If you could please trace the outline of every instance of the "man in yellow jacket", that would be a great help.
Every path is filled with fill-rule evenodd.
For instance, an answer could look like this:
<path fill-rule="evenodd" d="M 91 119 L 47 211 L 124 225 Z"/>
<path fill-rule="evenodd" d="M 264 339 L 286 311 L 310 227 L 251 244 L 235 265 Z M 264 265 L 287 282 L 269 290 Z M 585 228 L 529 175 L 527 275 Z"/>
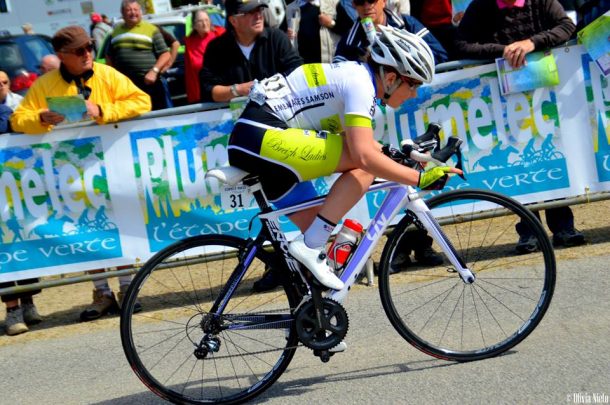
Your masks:
<path fill-rule="evenodd" d="M 43 75 L 36 80 L 10 118 L 13 131 L 31 134 L 42 134 L 50 131 L 65 120 L 64 115 L 48 110 L 47 97 L 71 96 L 82 95 L 85 100 L 88 117 L 100 124 L 132 118 L 151 111 L 151 100 L 149 95 L 135 86 L 131 80 L 110 66 L 94 63 L 92 59 L 93 42 L 84 29 L 78 26 L 68 26 L 56 32 L 52 39 L 53 46 L 61 62 L 60 67 Z M 93 302 L 81 315 L 81 320 L 85 321 L 95 319 L 117 308 L 117 301 L 105 278 L 94 282 Z M 121 300 L 131 280 L 131 276 L 120 276 L 119 281 L 121 291 L 118 295 Z M 94 273 L 105 271 L 101 269 L 92 271 Z"/>
<path fill-rule="evenodd" d="M 81 95 L 85 98 L 88 116 L 99 124 L 103 124 L 136 117 L 151 110 L 150 96 L 138 88 L 126 76 L 109 66 L 92 62 L 93 41 L 81 26 L 68 26 L 56 32 L 52 39 L 54 49 L 61 62 L 60 68 L 47 73 L 36 80 L 10 119 L 13 131 L 31 134 L 41 134 L 52 130 L 54 126 L 64 121 L 64 116 L 48 109 L 46 97 Z"/>

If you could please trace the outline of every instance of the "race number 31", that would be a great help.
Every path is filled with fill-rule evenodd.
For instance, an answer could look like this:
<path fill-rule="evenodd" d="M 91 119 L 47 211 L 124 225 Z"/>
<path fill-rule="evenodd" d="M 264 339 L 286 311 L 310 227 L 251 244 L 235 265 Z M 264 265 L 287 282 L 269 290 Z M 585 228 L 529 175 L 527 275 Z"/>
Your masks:
<path fill-rule="evenodd" d="M 221 206 L 225 212 L 250 208 L 253 204 L 253 196 L 248 187 L 244 185 L 240 185 L 236 186 L 224 186 L 221 191 Z"/>

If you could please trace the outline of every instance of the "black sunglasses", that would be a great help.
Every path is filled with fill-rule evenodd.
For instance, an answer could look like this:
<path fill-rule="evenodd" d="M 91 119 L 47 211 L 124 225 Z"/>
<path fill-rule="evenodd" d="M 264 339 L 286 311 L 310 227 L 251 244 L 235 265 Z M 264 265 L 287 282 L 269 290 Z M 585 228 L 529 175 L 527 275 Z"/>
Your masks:
<path fill-rule="evenodd" d="M 93 49 L 93 45 L 94 44 L 90 43 L 82 47 L 68 51 L 62 51 L 65 53 L 70 53 L 76 55 L 77 57 L 81 57 L 85 55 L 87 53 L 92 53 Z"/>
<path fill-rule="evenodd" d="M 352 0 L 354 4 L 354 5 L 358 6 L 362 6 L 366 3 L 370 4 L 374 4 L 379 0 Z"/>
<path fill-rule="evenodd" d="M 415 91 L 419 87 L 423 85 L 423 83 L 421 82 L 414 81 L 411 79 L 404 76 L 400 76 L 401 81 L 409 86 L 411 90 Z"/>

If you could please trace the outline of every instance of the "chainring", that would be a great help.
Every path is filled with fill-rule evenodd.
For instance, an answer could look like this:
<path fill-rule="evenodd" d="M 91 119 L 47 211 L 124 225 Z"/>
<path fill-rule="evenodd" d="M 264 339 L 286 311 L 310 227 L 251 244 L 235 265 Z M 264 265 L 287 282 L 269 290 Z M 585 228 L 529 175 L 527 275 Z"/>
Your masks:
<path fill-rule="evenodd" d="M 349 322 L 347 313 L 341 304 L 329 298 L 322 298 L 322 308 L 323 306 L 322 320 L 323 324 L 321 328 L 317 328 L 316 312 L 313 300 L 311 299 L 301 305 L 296 314 L 295 325 L 298 337 L 303 344 L 307 347 L 314 350 L 328 350 L 334 347 L 344 339 L 348 330 Z"/>

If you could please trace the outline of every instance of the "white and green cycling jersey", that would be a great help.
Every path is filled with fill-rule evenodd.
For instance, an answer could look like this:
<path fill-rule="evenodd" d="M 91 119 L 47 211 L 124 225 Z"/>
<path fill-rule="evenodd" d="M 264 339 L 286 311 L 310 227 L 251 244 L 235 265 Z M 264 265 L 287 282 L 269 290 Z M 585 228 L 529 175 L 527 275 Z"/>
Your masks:
<path fill-rule="evenodd" d="M 375 86 L 368 66 L 355 62 L 344 62 L 335 64 L 308 64 L 295 69 L 288 77 L 278 74 L 254 84 L 250 93 L 250 100 L 234 127 L 229 141 L 228 150 L 230 164 L 260 176 L 264 191 L 272 201 L 283 199 L 294 191 L 303 200 L 315 197 L 315 190 L 303 191 L 304 187 L 295 188 L 297 184 L 334 173 L 339 164 L 343 151 L 343 131 L 348 127 L 359 127 L 372 128 L 372 120 L 375 110 Z"/>
<path fill-rule="evenodd" d="M 375 110 L 375 90 L 372 75 L 367 65 L 355 62 L 345 62 L 330 64 L 307 64 L 296 69 L 287 77 L 277 74 L 254 85 L 249 99 L 260 104 L 266 103 L 273 111 L 276 116 L 285 121 L 288 127 L 305 129 L 324 130 L 334 133 L 340 133 L 348 126 L 372 127 L 372 120 Z"/>

